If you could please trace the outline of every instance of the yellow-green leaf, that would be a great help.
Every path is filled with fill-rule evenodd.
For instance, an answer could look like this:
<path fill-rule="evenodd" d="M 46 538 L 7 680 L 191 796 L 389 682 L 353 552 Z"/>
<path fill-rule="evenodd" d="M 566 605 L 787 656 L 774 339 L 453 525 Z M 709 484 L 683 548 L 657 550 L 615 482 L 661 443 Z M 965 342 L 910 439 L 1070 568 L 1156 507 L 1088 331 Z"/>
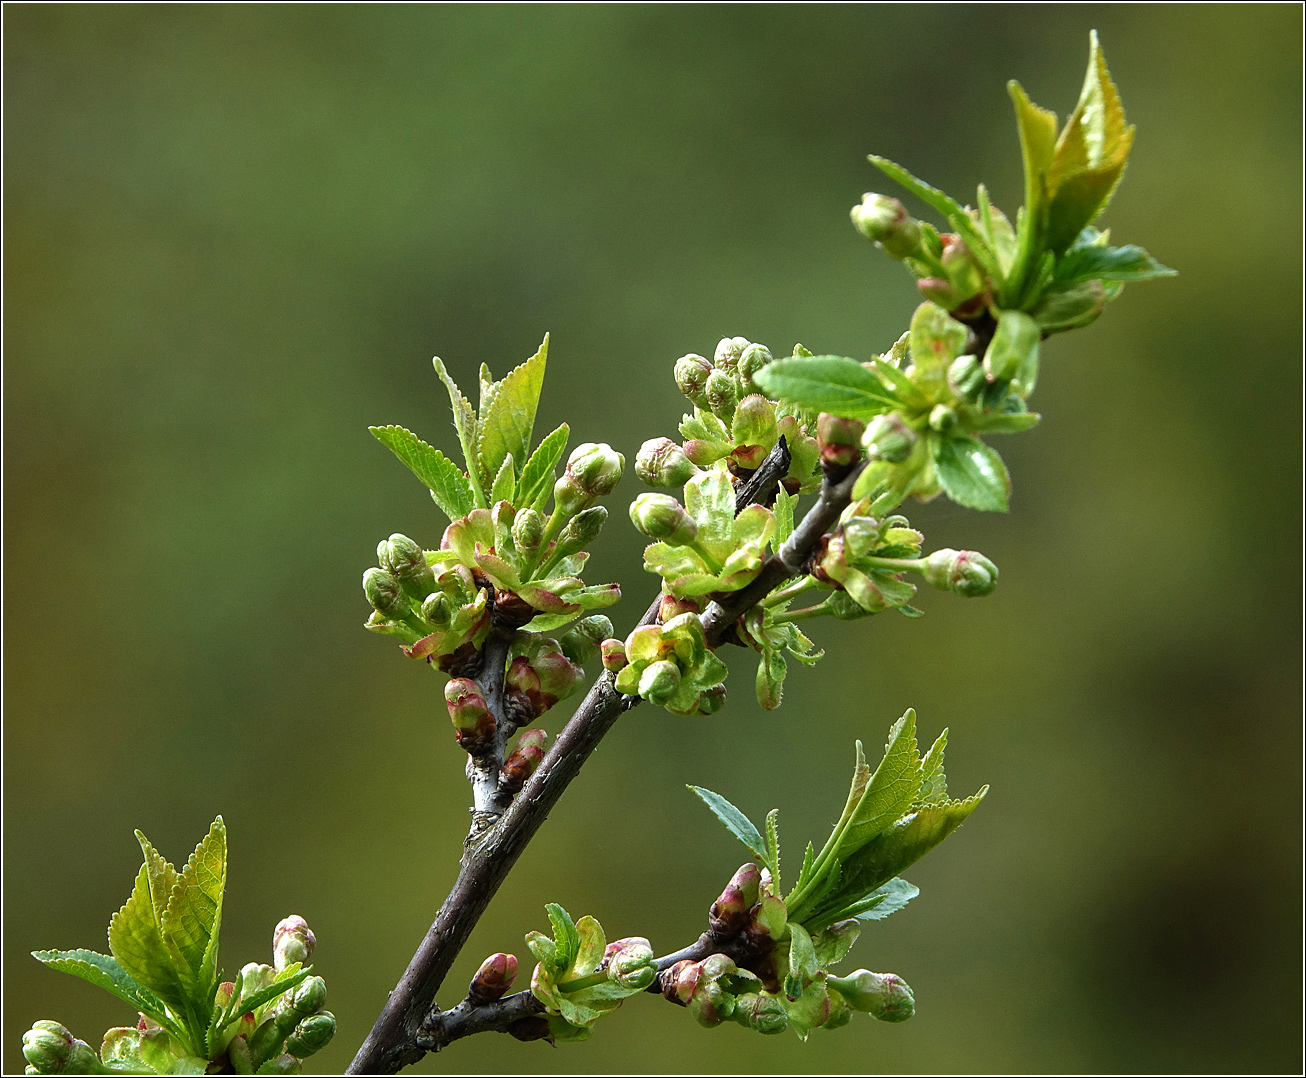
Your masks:
<path fill-rule="evenodd" d="M 533 426 L 545 372 L 549 339 L 547 333 L 537 353 L 497 383 L 481 424 L 479 447 L 483 470 L 482 477 L 488 485 L 498 473 L 506 457 L 511 454 L 516 462 L 528 459 Z"/>
<path fill-rule="evenodd" d="M 481 479 L 482 470 L 478 449 L 478 422 L 476 412 L 448 373 L 441 359 L 437 356 L 433 360 L 433 367 L 446 388 L 450 398 L 455 427 L 463 450 L 467 473 L 477 507 L 488 508 Z"/>
<path fill-rule="evenodd" d="M 428 487 L 436 504 L 452 521 L 466 516 L 475 506 L 471 487 L 467 478 L 454 462 L 411 432 L 401 426 L 392 425 L 381 427 L 369 427 L 369 431 L 388 448 Z"/>
<path fill-rule="evenodd" d="M 162 922 L 163 935 L 168 944 L 182 989 L 198 1010 L 207 1010 L 217 975 L 217 953 L 226 869 L 226 837 L 225 826 L 220 815 L 214 822 L 208 834 L 197 846 L 172 889 Z"/>
<path fill-rule="evenodd" d="M 181 987 L 173 960 L 161 931 L 162 914 L 157 920 L 151 898 L 149 861 L 140 869 L 130 898 L 112 918 L 108 930 L 109 949 L 119 965 L 133 978 L 179 1012 L 184 1010 L 186 997 Z"/>

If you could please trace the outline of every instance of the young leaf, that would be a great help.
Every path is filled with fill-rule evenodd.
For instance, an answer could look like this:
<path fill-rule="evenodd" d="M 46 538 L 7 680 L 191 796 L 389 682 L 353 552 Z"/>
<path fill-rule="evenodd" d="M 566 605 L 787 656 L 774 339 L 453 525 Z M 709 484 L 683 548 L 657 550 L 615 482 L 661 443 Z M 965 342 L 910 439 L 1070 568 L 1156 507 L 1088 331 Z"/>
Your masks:
<path fill-rule="evenodd" d="M 916 747 L 914 710 L 909 708 L 891 729 L 883 757 L 840 838 L 835 856 L 841 860 L 868 842 L 904 814 L 916 799 L 921 787 L 921 764 Z"/>
<path fill-rule="evenodd" d="M 50 967 L 83 979 L 122 999 L 138 1011 L 150 1017 L 173 1033 L 181 1034 L 179 1029 L 169 1016 L 162 1000 L 128 973 L 114 958 L 84 949 L 76 949 L 69 951 L 46 950 L 32 952 L 33 957 Z"/>
<path fill-rule="evenodd" d="M 180 1013 L 185 1010 L 186 997 L 179 983 L 172 959 L 162 934 L 161 919 L 156 922 L 155 907 L 151 900 L 150 874 L 148 861 L 139 871 L 132 893 L 127 902 L 111 919 L 108 931 L 110 949 L 117 963 L 137 982 L 151 991 Z"/>
<path fill-rule="evenodd" d="M 923 804 L 945 802 L 947 798 L 946 776 L 944 770 L 944 753 L 947 741 L 948 730 L 946 728 L 938 737 L 922 762 L 922 783 L 916 802 Z"/>
<path fill-rule="evenodd" d="M 215 820 L 207 836 L 197 845 L 172 891 L 163 917 L 162 930 L 172 955 L 178 980 L 187 997 L 201 1013 L 207 1013 L 217 976 L 217 954 L 226 870 L 226 837 L 225 826 L 220 815 Z"/>
<path fill-rule="evenodd" d="M 846 417 L 867 419 L 897 406 L 898 401 L 877 375 L 852 359 L 834 356 L 815 356 L 810 358 L 784 359 L 773 362 L 756 373 L 753 378 L 769 396 L 790 401 L 802 407 Z"/>
<path fill-rule="evenodd" d="M 478 423 L 483 424 L 488 414 L 499 385 L 493 378 L 491 371 L 486 363 L 482 363 L 479 372 L 479 394 Z"/>
<path fill-rule="evenodd" d="M 1056 264 L 1053 279 L 1059 288 L 1095 279 L 1116 282 L 1138 281 L 1176 275 L 1176 271 L 1159 263 L 1144 249 L 1135 245 L 1113 247 L 1095 244 L 1072 246 Z"/>
<path fill-rule="evenodd" d="M 482 458 L 483 474 L 488 482 L 497 475 L 508 455 L 519 461 L 527 461 L 538 402 L 545 372 L 549 339 L 547 334 L 535 355 L 509 373 L 498 383 L 480 426 L 479 450 Z"/>
<path fill-rule="evenodd" d="M 476 412 L 450 376 L 439 357 L 434 357 L 433 367 L 446 388 L 450 398 L 454 419 L 454 424 L 463 450 L 467 474 L 472 489 L 475 506 L 488 508 L 483 486 L 480 478 L 482 470 L 478 449 L 478 424 Z"/>
<path fill-rule="evenodd" d="M 496 504 L 500 501 L 512 502 L 516 491 L 516 482 L 514 470 L 514 457 L 510 452 L 504 459 L 494 480 L 489 497 L 492 504 Z"/>
<path fill-rule="evenodd" d="M 556 949 L 554 963 L 559 971 L 568 969 L 575 959 L 580 947 L 580 938 L 576 927 L 570 916 L 564 908 L 554 903 L 548 903 L 545 907 L 554 932 L 554 941 Z"/>
<path fill-rule="evenodd" d="M 531 507 L 542 495 L 546 497 L 552 489 L 555 476 L 554 470 L 564 451 L 569 437 L 569 426 L 565 422 L 544 438 L 524 466 L 518 484 L 518 493 L 515 503 L 519 508 Z"/>
<path fill-rule="evenodd" d="M 919 894 L 919 889 L 905 880 L 895 877 L 871 893 L 840 910 L 824 913 L 813 924 L 825 925 L 852 918 L 862 921 L 881 920 L 903 908 L 908 902 Z"/>
<path fill-rule="evenodd" d="M 931 439 L 932 456 L 940 484 L 944 492 L 957 504 L 982 511 L 1007 511 L 1010 488 L 1010 479 L 1005 466 L 997 453 L 985 444 L 967 436 L 954 436 L 946 438 Z"/>
<path fill-rule="evenodd" d="M 757 858 L 765 863 L 768 859 L 765 842 L 755 827 L 744 814 L 723 797 L 709 790 L 693 785 L 687 787 L 697 794 L 731 833 L 753 853 Z"/>
<path fill-rule="evenodd" d="M 255 1011 L 277 997 L 294 988 L 311 975 L 313 966 L 296 969 L 292 974 L 289 969 L 283 972 L 278 980 L 246 998 L 239 1000 L 239 1007 L 233 1007 L 231 1012 L 221 1024 L 222 1029 L 238 1020 L 245 1014 Z"/>
<path fill-rule="evenodd" d="M 782 487 L 778 489 L 773 510 L 777 523 L 777 529 L 774 539 L 774 546 L 778 550 L 793 532 L 795 521 L 795 508 L 800 496 L 796 494 L 789 494 Z"/>
<path fill-rule="evenodd" d="M 449 458 L 403 427 L 391 425 L 382 427 L 368 427 L 369 431 L 395 454 L 429 489 L 436 504 L 451 521 L 465 517 L 475 506 L 471 487 L 467 478 Z"/>
<path fill-rule="evenodd" d="M 789 961 L 789 972 L 785 979 L 784 990 L 786 996 L 790 1001 L 795 1000 L 802 994 L 803 990 L 815 978 L 818 968 L 816 954 L 811 937 L 806 929 L 800 924 L 790 922 L 791 943 Z"/>
<path fill-rule="evenodd" d="M 1021 146 L 1025 186 L 1025 211 L 1038 220 L 1046 203 L 1047 191 L 1047 174 L 1051 167 L 1057 136 L 1057 118 L 1055 113 L 1033 104 L 1018 82 L 1011 80 L 1008 84 L 1008 90 L 1014 104 Z"/>
<path fill-rule="evenodd" d="M 780 860 L 778 822 L 778 809 L 772 809 L 768 814 L 766 820 L 766 843 L 768 855 L 768 861 L 772 874 L 774 888 L 777 893 L 781 892 Z"/>

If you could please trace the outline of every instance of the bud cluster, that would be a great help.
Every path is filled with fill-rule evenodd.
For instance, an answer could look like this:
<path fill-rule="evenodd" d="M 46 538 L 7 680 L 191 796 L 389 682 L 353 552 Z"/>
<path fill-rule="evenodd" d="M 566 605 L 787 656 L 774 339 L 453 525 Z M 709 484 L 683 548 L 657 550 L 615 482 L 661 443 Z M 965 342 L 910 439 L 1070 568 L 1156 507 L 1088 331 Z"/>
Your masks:
<path fill-rule="evenodd" d="M 726 666 L 707 646 L 701 619 L 697 613 L 685 612 L 664 623 L 638 627 L 628 636 L 621 651 L 609 646 L 604 653 L 625 658 L 615 682 L 617 690 L 628 695 L 637 695 L 680 716 L 712 714 L 724 705 Z"/>
<path fill-rule="evenodd" d="M 583 678 L 584 668 L 568 658 L 557 640 L 538 634 L 519 633 L 513 643 L 505 682 L 506 696 L 505 710 L 516 726 L 533 721 L 575 691 Z M 606 633 L 611 633 L 611 622 L 604 618 Z"/>

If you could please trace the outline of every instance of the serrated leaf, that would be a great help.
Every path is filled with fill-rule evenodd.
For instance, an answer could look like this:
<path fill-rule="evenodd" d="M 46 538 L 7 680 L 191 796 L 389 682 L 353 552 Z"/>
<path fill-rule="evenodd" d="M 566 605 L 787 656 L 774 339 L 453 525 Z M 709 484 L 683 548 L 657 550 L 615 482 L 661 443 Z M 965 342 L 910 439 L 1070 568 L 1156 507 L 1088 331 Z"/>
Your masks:
<path fill-rule="evenodd" d="M 543 439 L 523 468 L 518 484 L 518 492 L 515 504 L 520 508 L 531 506 L 542 496 L 546 497 L 552 489 L 555 477 L 554 470 L 564 451 L 569 437 L 569 425 L 563 423 Z"/>
<path fill-rule="evenodd" d="M 805 884 L 810 877 L 815 859 L 815 853 L 813 844 L 810 840 L 806 847 L 800 872 L 798 886 Z"/>
<path fill-rule="evenodd" d="M 47 966 L 83 979 L 121 999 L 138 1011 L 147 1015 L 172 1032 L 180 1035 L 180 1031 L 168 1014 L 163 1000 L 131 976 L 123 966 L 112 957 L 84 949 L 76 949 L 68 951 L 48 950 L 32 952 L 33 957 Z"/>
<path fill-rule="evenodd" d="M 196 847 L 173 888 L 163 917 L 162 930 L 172 956 L 178 982 L 198 1013 L 207 1014 L 217 976 L 217 955 L 226 871 L 226 835 L 225 826 L 220 815 L 215 820 L 208 834 Z"/>
<path fill-rule="evenodd" d="M 1015 110 L 1021 146 L 1025 185 L 1025 212 L 1040 216 L 1046 203 L 1046 176 L 1051 167 L 1057 136 L 1057 114 L 1033 103 L 1018 82 L 1012 80 L 1007 85 Z"/>
<path fill-rule="evenodd" d="M 576 926 L 565 909 L 556 903 L 548 903 L 545 908 L 553 929 L 556 949 L 554 963 L 559 971 L 569 968 L 575 960 L 580 945 L 580 941 Z"/>
<path fill-rule="evenodd" d="M 766 842 L 768 856 L 767 860 L 771 870 L 774 889 L 778 894 L 782 891 L 780 871 L 780 858 L 778 820 L 779 809 L 772 809 L 768 814 L 766 820 Z"/>
<path fill-rule="evenodd" d="M 239 1001 L 240 1006 L 222 1023 L 223 1028 L 238 1020 L 246 1013 L 253 1012 L 284 993 L 296 987 L 311 975 L 313 967 L 309 966 L 298 969 L 287 976 L 283 975 L 277 981 L 248 997 Z"/>
<path fill-rule="evenodd" d="M 487 364 L 483 362 L 479 370 L 479 385 L 478 422 L 484 423 L 498 387 Z"/>
<path fill-rule="evenodd" d="M 928 301 L 919 305 L 913 313 L 909 331 L 910 350 L 917 378 L 924 376 L 936 381 L 943 379 L 949 366 L 962 352 L 966 344 L 969 332 L 966 326 L 950 316 L 943 307 Z"/>
<path fill-rule="evenodd" d="M 512 502 L 516 492 L 514 456 L 510 452 L 504 459 L 494 480 L 489 497 L 492 505 L 502 501 Z"/>
<path fill-rule="evenodd" d="M 944 754 L 947 742 L 948 729 L 944 729 L 936 740 L 922 762 L 922 779 L 920 791 L 917 798 L 918 803 L 925 804 L 947 801 L 947 788 L 944 767 Z"/>
<path fill-rule="evenodd" d="M 540 347 L 534 356 L 513 370 L 498 383 L 480 429 L 479 448 L 482 459 L 483 474 L 489 479 L 497 475 L 506 457 L 511 454 L 516 461 L 528 460 L 533 427 L 545 371 L 549 338 L 546 334 Z"/>
<path fill-rule="evenodd" d="M 402 426 L 391 425 L 382 427 L 368 427 L 369 431 L 388 448 L 428 487 L 436 504 L 451 521 L 466 516 L 474 507 L 472 490 L 467 478 L 453 461 Z"/>
<path fill-rule="evenodd" d="M 1066 287 L 1094 279 L 1116 282 L 1130 282 L 1177 275 L 1176 271 L 1159 263 L 1144 249 L 1135 245 L 1115 247 L 1093 244 L 1076 245 L 1069 249 L 1063 257 L 1056 262 L 1053 279 L 1058 287 Z"/>
<path fill-rule="evenodd" d="M 877 889 L 872 895 L 878 899 L 875 905 L 856 915 L 861 921 L 875 921 L 882 920 L 906 906 L 913 898 L 919 895 L 919 888 L 900 878 L 895 877 Z"/>
<path fill-rule="evenodd" d="M 774 545 L 777 550 L 788 540 L 794 529 L 795 517 L 795 508 L 799 499 L 799 494 L 790 494 L 781 487 L 777 493 L 773 511 L 777 522 L 777 528 L 774 540 Z"/>
<path fill-rule="evenodd" d="M 742 812 L 722 796 L 712 791 L 693 785 L 687 787 L 697 794 L 724 825 L 737 839 L 759 859 L 765 863 L 767 859 L 766 843 L 755 827 Z"/>
<path fill-rule="evenodd" d="M 132 893 L 127 902 L 111 919 L 108 931 L 110 949 L 118 964 L 134 979 L 180 1013 L 185 1010 L 186 996 L 179 981 L 174 962 L 162 933 L 161 920 L 156 922 L 154 908 L 150 895 L 149 868 L 147 863 L 139 870 Z"/>
<path fill-rule="evenodd" d="M 1010 479 L 1006 468 L 997 452 L 976 439 L 961 435 L 931 440 L 932 457 L 941 487 L 951 500 L 959 505 L 983 511 L 1007 512 L 1010 487 Z"/>
<path fill-rule="evenodd" d="M 777 360 L 755 374 L 754 379 L 770 397 L 787 400 L 802 407 L 846 417 L 869 419 L 894 407 L 900 402 L 876 374 L 853 359 L 827 355 Z"/>
<path fill-rule="evenodd" d="M 489 508 L 481 480 L 482 467 L 478 449 L 478 422 L 476 412 L 448 373 L 441 359 L 436 356 L 433 360 L 433 367 L 446 388 L 450 398 L 455 427 L 463 450 L 468 480 L 472 489 L 475 506 Z"/>
<path fill-rule="evenodd" d="M 852 816 L 840 837 L 835 857 L 843 859 L 882 832 L 909 809 L 919 793 L 922 781 L 921 764 L 916 748 L 914 710 L 909 708 L 891 729 L 884 756 L 871 778 Z"/>

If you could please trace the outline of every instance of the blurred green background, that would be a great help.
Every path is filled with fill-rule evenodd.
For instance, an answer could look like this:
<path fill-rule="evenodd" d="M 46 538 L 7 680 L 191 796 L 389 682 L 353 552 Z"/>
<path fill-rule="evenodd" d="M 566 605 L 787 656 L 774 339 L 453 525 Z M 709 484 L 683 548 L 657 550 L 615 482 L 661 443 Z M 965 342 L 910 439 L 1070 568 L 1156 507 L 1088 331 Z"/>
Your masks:
<path fill-rule="evenodd" d="M 20 1068 L 19 1037 L 35 1018 L 60 1018 L 88 1041 L 130 1017 L 123 1005 L 28 958 L 36 947 L 97 947 L 139 864 L 133 826 L 181 860 L 221 811 L 233 850 L 222 946 L 227 968 L 269 956 L 274 921 L 296 911 L 314 926 L 340 1032 L 314 1068 L 344 1069 L 453 880 L 469 800 L 434 674 L 365 631 L 360 578 L 378 539 L 398 529 L 434 546 L 443 522 L 418 484 L 365 432 L 367 424 L 401 422 L 449 450 L 455 442 L 429 357 L 439 353 L 466 385 L 482 360 L 501 374 L 554 334 L 538 431 L 569 420 L 574 442 L 607 439 L 631 458 L 644 438 L 672 432 L 682 409 L 669 364 L 727 334 L 865 358 L 897 337 L 915 304 L 910 279 L 850 228 L 846 211 L 866 189 L 890 187 L 863 158 L 881 152 L 966 201 L 981 178 L 1014 217 L 1021 179 L 1006 78 L 1064 116 L 1074 104 L 1095 25 L 1139 136 L 1127 178 L 1104 223 L 1182 272 L 1178 279 L 1130 287 L 1098 324 L 1046 345 L 1038 431 L 999 442 L 1017 483 L 1010 515 L 987 517 L 937 502 L 912 512 L 931 544 L 981 548 L 1003 567 L 1001 588 L 982 603 L 923 594 L 928 617 L 815 626 L 827 660 L 792 676 L 784 708 L 764 714 L 751 699 L 752 659 L 732 655 L 732 707 L 712 720 L 685 721 L 645 706 L 617 725 L 522 860 L 472 938 L 440 998 L 452 1002 L 483 955 L 521 946 L 549 899 L 667 951 L 692 940 L 742 852 L 684 783 L 717 788 L 756 817 L 779 805 L 792 856 L 838 814 L 855 736 L 878 747 L 891 720 L 914 704 L 926 737 L 950 725 L 953 789 L 992 784 L 990 799 L 956 839 L 908 874 L 924 893 L 905 913 L 867 929 L 851 962 L 905 976 L 920 1003 L 915 1021 L 764 1040 L 732 1025 L 712 1032 L 655 998 L 635 998 L 582 1046 L 547 1047 L 494 1036 L 456 1045 L 418 1070 L 549 1071 L 1296 1071 L 1300 1066 L 1300 10 L 1296 6 L 892 7 L 5 6 L 4 1069 Z M 589 577 L 623 583 L 623 633 L 654 593 L 622 509 L 640 487 L 629 477 Z"/>

